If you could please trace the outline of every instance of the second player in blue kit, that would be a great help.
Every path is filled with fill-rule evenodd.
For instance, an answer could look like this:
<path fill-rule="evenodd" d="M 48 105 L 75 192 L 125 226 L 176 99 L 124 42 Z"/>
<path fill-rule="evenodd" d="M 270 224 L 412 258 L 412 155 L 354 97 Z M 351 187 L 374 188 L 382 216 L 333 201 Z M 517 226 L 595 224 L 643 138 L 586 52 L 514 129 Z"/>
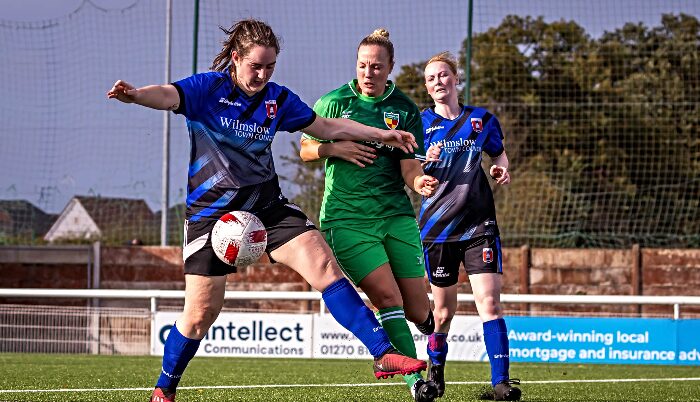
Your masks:
<path fill-rule="evenodd" d="M 425 85 L 435 105 L 422 113 L 426 154 L 425 171 L 440 181 L 441 185 L 432 198 L 423 198 L 419 222 L 424 249 L 426 266 L 435 304 L 434 314 L 436 323 L 435 333 L 429 336 L 428 353 L 430 358 L 429 379 L 438 384 L 440 396 L 445 392 L 444 369 L 448 350 L 447 335 L 457 307 L 457 285 L 460 263 L 464 265 L 469 278 L 479 315 L 483 322 L 484 340 L 491 367 L 491 378 L 494 400 L 519 400 L 521 393 L 509 376 L 509 349 L 506 326 L 500 301 L 502 282 L 502 268 L 501 247 L 493 197 L 488 178 L 481 166 L 483 151 L 491 158 L 490 176 L 501 186 L 509 183 L 508 161 L 503 142 L 504 137 L 498 119 L 485 109 L 460 104 L 458 100 L 456 61 L 447 53 L 441 53 L 430 59 L 425 68 Z"/>

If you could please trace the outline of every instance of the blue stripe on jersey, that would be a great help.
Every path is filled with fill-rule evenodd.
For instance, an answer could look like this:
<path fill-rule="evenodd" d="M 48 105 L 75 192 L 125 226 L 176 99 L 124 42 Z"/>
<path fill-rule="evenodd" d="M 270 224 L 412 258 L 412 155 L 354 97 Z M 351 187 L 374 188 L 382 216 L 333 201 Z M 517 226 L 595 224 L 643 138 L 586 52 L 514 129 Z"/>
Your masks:
<path fill-rule="evenodd" d="M 462 217 L 458 216 L 453 219 L 443 230 L 440 234 L 436 237 L 435 242 L 445 242 L 448 237 L 452 232 L 457 225 L 461 222 Z"/>
<path fill-rule="evenodd" d="M 187 206 L 190 206 L 193 202 L 197 201 L 200 197 L 215 186 L 219 182 L 225 177 L 225 171 L 219 171 L 201 184 L 193 191 L 188 195 L 187 200 Z"/>
<path fill-rule="evenodd" d="M 188 178 L 193 176 L 203 167 L 212 160 L 213 156 L 210 154 L 206 154 L 204 155 L 203 155 L 190 165 L 188 174 Z"/>
<path fill-rule="evenodd" d="M 429 219 L 421 229 L 421 237 L 424 238 L 430 230 L 438 221 L 441 217 L 444 212 L 448 210 L 451 206 L 450 202 L 445 202 Z"/>
<path fill-rule="evenodd" d="M 209 207 L 201 210 L 196 214 L 190 217 L 189 221 L 198 221 L 200 218 L 207 217 L 218 211 L 221 208 L 225 207 L 233 198 L 237 191 L 229 190 L 221 197 Z"/>
<path fill-rule="evenodd" d="M 424 210 L 432 204 L 437 198 L 435 196 L 431 197 L 422 197 L 422 199 L 421 206 L 419 214 L 419 218 L 422 217 Z M 441 190 L 439 186 L 437 192 L 440 192 Z"/>
<path fill-rule="evenodd" d="M 460 238 L 459 240 L 462 241 L 471 239 L 476 230 L 479 226 L 480 225 L 475 225 L 473 226 L 464 232 L 464 233 Z"/>

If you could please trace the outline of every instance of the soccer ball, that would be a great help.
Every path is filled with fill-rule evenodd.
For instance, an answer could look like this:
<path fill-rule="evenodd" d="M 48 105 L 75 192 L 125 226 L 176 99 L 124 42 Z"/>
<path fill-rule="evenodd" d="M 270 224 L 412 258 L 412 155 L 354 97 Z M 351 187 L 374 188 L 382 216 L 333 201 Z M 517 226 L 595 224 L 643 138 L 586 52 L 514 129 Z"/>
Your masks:
<path fill-rule="evenodd" d="M 242 211 L 232 211 L 222 216 L 215 224 L 211 234 L 212 246 L 215 253 L 222 261 L 229 265 L 236 266 L 246 266 L 255 262 L 261 257 L 265 250 L 267 243 L 267 233 L 263 224 L 256 216 L 248 212 Z"/>

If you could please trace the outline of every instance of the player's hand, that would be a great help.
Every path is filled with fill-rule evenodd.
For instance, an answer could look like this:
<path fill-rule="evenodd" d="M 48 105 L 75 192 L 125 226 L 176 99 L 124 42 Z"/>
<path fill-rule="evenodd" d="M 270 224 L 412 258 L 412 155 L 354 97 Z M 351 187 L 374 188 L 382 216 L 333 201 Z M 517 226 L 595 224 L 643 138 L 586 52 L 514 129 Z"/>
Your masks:
<path fill-rule="evenodd" d="M 127 103 L 134 103 L 137 92 L 137 89 L 132 85 L 119 79 L 107 93 L 107 97 L 110 99 L 116 99 L 122 102 Z"/>
<path fill-rule="evenodd" d="M 496 184 L 505 185 L 509 184 L 511 180 L 510 175 L 507 168 L 500 166 L 492 165 L 489 172 L 492 178 L 496 180 Z"/>
<path fill-rule="evenodd" d="M 368 164 L 372 164 L 374 160 L 377 157 L 375 148 L 351 141 L 338 141 L 328 144 L 332 147 L 331 156 L 340 158 L 359 166 L 360 167 L 364 167 Z"/>
<path fill-rule="evenodd" d="M 418 148 L 415 138 L 411 133 L 405 131 L 399 130 L 381 130 L 381 140 L 384 144 L 392 146 L 400 149 L 406 153 L 410 153 Z"/>
<path fill-rule="evenodd" d="M 439 185 L 439 181 L 435 178 L 431 176 L 427 175 L 422 175 L 416 177 L 414 181 L 414 185 L 415 191 L 421 195 L 426 197 L 430 197 L 434 195 Z"/>
<path fill-rule="evenodd" d="M 441 153 L 443 147 L 443 143 L 441 141 L 430 146 L 426 152 L 426 157 L 425 162 L 440 162 L 441 160 L 439 157 Z"/>

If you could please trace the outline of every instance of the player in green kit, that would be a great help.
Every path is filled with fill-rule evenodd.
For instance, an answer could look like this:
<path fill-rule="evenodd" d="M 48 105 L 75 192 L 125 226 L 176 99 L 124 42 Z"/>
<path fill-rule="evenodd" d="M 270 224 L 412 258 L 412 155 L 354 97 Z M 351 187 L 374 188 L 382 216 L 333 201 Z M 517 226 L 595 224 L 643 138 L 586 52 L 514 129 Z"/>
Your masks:
<path fill-rule="evenodd" d="M 406 154 L 397 149 L 379 143 L 344 141 L 326 142 L 304 134 L 300 155 L 305 162 L 326 158 L 326 177 L 324 197 L 320 215 L 320 226 L 342 269 L 349 278 L 366 293 L 372 303 L 378 310 L 381 324 L 388 334 L 393 345 L 405 355 L 416 357 L 416 349 L 406 318 L 414 323 L 421 332 L 428 335 L 434 331 L 434 322 L 424 282 L 425 269 L 423 252 L 414 210 L 404 189 L 405 185 L 423 196 L 431 196 L 438 186 L 437 180 L 424 174 L 420 162 L 414 154 Z M 394 49 L 386 31 L 381 28 L 361 41 L 357 51 L 357 78 L 322 97 L 314 106 L 314 110 L 319 116 L 351 119 L 369 126 L 387 129 L 401 129 L 414 134 L 417 144 L 423 144 L 422 121 L 418 107 L 387 78 L 394 65 Z M 423 380 L 419 373 L 403 376 L 415 401 L 430 402 L 438 396 L 435 383 Z M 425 152 L 421 149 L 416 152 L 419 156 Z"/>

